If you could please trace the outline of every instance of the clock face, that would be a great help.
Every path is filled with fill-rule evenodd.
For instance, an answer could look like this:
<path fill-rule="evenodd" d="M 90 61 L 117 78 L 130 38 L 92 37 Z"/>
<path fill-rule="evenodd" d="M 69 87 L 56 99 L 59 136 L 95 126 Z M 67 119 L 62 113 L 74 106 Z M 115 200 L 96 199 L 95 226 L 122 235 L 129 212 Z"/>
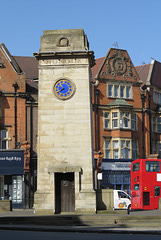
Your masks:
<path fill-rule="evenodd" d="M 73 95 L 74 91 L 74 87 L 73 83 L 69 80 L 66 80 L 63 79 L 59 80 L 55 83 L 54 88 L 54 92 L 57 97 L 64 100 L 69 98 Z"/>

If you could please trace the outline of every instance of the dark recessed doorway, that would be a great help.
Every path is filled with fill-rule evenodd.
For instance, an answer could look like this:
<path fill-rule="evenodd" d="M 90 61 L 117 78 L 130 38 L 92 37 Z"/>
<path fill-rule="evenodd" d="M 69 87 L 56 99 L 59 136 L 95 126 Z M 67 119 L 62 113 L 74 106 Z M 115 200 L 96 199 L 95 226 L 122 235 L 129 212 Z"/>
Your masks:
<path fill-rule="evenodd" d="M 74 173 L 55 173 L 55 213 L 66 212 L 74 212 L 75 210 L 75 196 L 74 177 Z"/>

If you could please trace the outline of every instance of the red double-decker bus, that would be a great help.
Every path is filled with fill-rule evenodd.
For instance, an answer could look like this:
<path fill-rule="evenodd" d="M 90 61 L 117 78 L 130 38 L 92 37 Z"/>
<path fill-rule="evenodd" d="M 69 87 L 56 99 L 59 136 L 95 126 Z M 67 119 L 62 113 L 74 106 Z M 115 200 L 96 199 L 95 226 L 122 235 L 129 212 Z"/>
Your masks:
<path fill-rule="evenodd" d="M 131 169 L 131 209 L 133 210 L 140 209 L 147 210 L 151 210 L 158 209 L 159 207 L 159 199 L 161 196 L 161 159 L 137 159 L 132 162 Z"/>

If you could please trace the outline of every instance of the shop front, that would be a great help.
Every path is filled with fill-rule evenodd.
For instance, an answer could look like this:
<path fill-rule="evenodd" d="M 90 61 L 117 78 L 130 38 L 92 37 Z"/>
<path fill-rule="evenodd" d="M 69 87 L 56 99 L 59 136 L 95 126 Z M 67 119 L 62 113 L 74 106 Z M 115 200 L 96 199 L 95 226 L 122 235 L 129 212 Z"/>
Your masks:
<path fill-rule="evenodd" d="M 19 150 L 15 149 L 17 150 L 0 150 L 0 200 L 11 200 L 12 202 L 12 208 L 24 208 L 24 150 Z"/>
<path fill-rule="evenodd" d="M 103 158 L 101 167 L 102 171 L 102 178 L 100 181 L 100 188 L 103 189 L 110 189 L 123 190 L 130 194 L 130 172 L 132 159 L 104 159 Z"/>

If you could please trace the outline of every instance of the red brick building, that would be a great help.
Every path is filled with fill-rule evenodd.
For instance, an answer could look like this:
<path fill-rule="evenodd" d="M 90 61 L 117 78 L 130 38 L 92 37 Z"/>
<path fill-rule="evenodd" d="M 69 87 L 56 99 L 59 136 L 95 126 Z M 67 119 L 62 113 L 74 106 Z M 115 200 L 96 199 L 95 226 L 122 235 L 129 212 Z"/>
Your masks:
<path fill-rule="evenodd" d="M 130 188 L 130 167 L 132 159 L 141 158 L 148 158 L 150 154 L 161 154 L 161 144 L 160 140 L 161 132 L 160 126 L 161 122 L 159 104 L 161 104 L 161 86 L 160 82 L 161 70 L 161 64 L 155 61 L 152 62 L 152 64 L 140 66 L 135 68 L 126 50 L 114 49 L 110 49 L 105 58 L 96 59 L 96 65 L 92 68 L 93 80 L 93 97 L 94 141 L 94 146 L 95 154 L 100 153 L 100 156 L 103 160 L 100 168 L 103 172 L 103 179 L 100 183 L 102 188 L 110 188 L 126 190 L 128 193 Z"/>
<path fill-rule="evenodd" d="M 32 86 L 31 77 L 27 79 L 28 75 L 19 65 L 16 60 L 9 52 L 4 44 L 0 44 L 0 161 L 0 199 L 7 199 L 12 200 L 13 207 L 19 208 L 30 205 L 31 199 L 31 190 L 33 187 L 31 181 L 32 175 L 31 166 L 33 165 L 34 151 L 35 146 L 33 143 L 33 132 L 30 134 L 31 127 L 28 125 L 34 120 L 31 120 L 30 113 L 33 109 L 34 103 L 37 101 L 32 97 L 33 91 L 31 91 Z M 31 68 L 30 69 L 30 75 L 32 75 Z M 30 67 L 31 65 L 31 58 L 30 59 Z M 30 92 L 26 91 L 30 90 Z"/>

